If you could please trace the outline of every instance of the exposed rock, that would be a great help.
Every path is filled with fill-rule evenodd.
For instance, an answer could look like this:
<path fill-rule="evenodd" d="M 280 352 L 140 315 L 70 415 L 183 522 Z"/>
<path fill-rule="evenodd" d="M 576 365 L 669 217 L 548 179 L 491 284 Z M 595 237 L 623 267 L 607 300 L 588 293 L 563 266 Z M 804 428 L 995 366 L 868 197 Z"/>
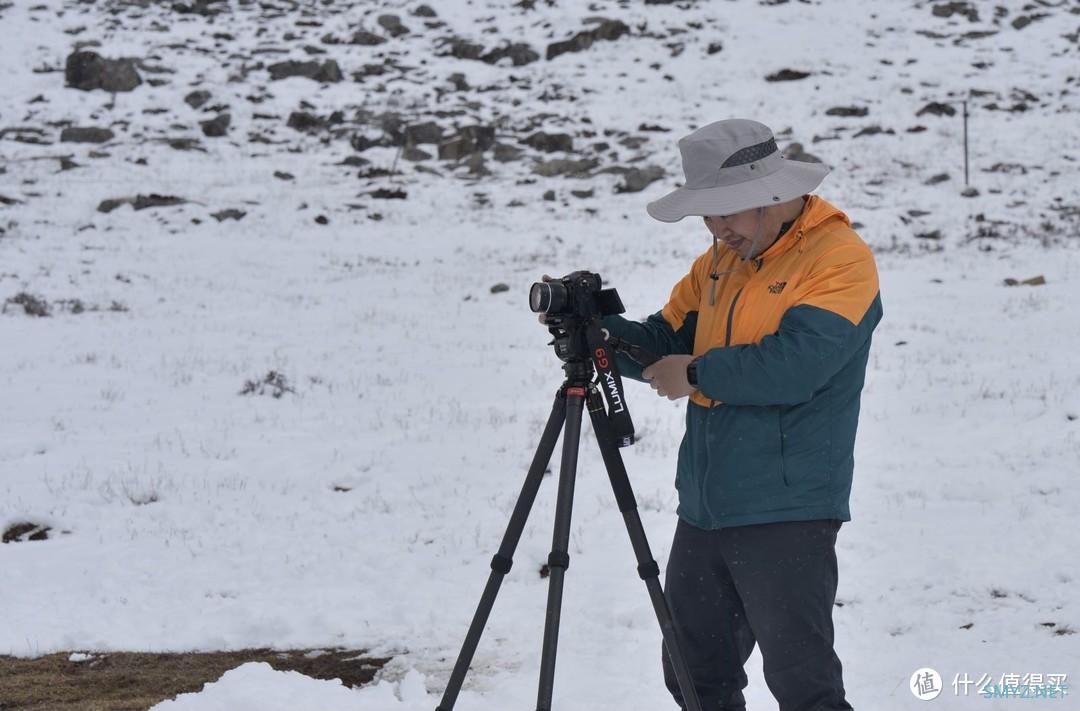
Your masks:
<path fill-rule="evenodd" d="M 523 43 L 509 43 L 486 52 L 481 44 L 455 37 L 442 39 L 443 44 L 449 46 L 448 55 L 461 59 L 482 61 L 489 64 L 493 64 L 507 57 L 511 58 L 513 66 L 522 66 L 539 60 L 539 54 L 532 49 L 530 45 Z"/>
<path fill-rule="evenodd" d="M 454 87 L 458 91 L 466 91 L 470 89 L 470 87 L 463 73 L 454 73 L 449 76 L 448 80 Z"/>
<path fill-rule="evenodd" d="M 624 182 L 615 186 L 616 193 L 628 193 L 639 192 L 653 182 L 665 176 L 665 172 L 662 167 L 653 165 L 643 168 L 631 167 L 624 175 Z"/>
<path fill-rule="evenodd" d="M 509 57 L 512 61 L 513 66 L 523 66 L 539 60 L 540 56 L 530 45 L 523 43 L 513 43 L 492 50 L 481 57 L 480 59 L 485 62 L 490 64 L 494 64 L 504 58 Z"/>
<path fill-rule="evenodd" d="M 110 92 L 127 92 L 133 90 L 143 82 L 132 59 L 107 59 L 92 51 L 76 51 L 67 57 L 65 68 L 65 79 L 68 87 L 86 91 L 100 89 Z"/>
<path fill-rule="evenodd" d="M 485 51 L 482 45 L 456 37 L 452 37 L 447 39 L 442 40 L 442 44 L 449 45 L 448 55 L 453 57 L 470 60 L 479 60 Z"/>
<path fill-rule="evenodd" d="M 520 142 L 533 148 L 545 152 L 551 152 L 564 151 L 569 152 L 573 150 L 573 141 L 572 137 L 566 134 L 549 134 L 541 131 L 533 134 L 521 140 Z"/>
<path fill-rule="evenodd" d="M 34 317 L 47 317 L 51 315 L 51 310 L 47 301 L 43 298 L 32 295 L 26 292 L 21 292 L 12 297 L 6 299 L 2 310 L 6 312 L 9 304 L 17 306 L 22 306 L 25 314 Z M 5 538 L 4 543 L 8 542 L 5 533 Z"/>
<path fill-rule="evenodd" d="M 954 116 L 957 110 L 952 106 L 948 104 L 936 102 L 931 102 L 926 105 L 916 113 L 916 117 L 931 114 L 937 116 Z"/>
<path fill-rule="evenodd" d="M 973 4 L 969 2 L 957 1 L 935 4 L 932 8 L 932 14 L 937 17 L 948 18 L 956 14 L 964 16 L 971 22 L 978 22 L 979 18 L 977 10 Z"/>
<path fill-rule="evenodd" d="M 471 125 L 460 128 L 460 134 L 472 141 L 476 151 L 485 151 L 491 148 L 495 142 L 495 131 L 493 126 Z"/>
<path fill-rule="evenodd" d="M 423 3 L 414 9 L 411 14 L 418 17 L 431 18 L 437 17 L 435 11 L 429 6 Z"/>
<path fill-rule="evenodd" d="M 403 149 L 401 157 L 405 160 L 412 162 L 417 162 L 431 159 L 433 156 L 429 153 L 414 146 L 409 146 Z"/>
<path fill-rule="evenodd" d="M 868 107 L 863 107 L 849 106 L 847 107 L 832 107 L 825 112 L 828 116 L 851 117 L 864 117 L 868 115 Z"/>
<path fill-rule="evenodd" d="M 223 113 L 212 119 L 199 122 L 203 133 L 206 137 L 222 137 L 226 136 L 231 122 L 231 115 L 227 113 Z"/>
<path fill-rule="evenodd" d="M 290 113 L 287 123 L 287 127 L 303 132 L 311 132 L 320 129 L 325 125 L 322 119 L 312 113 L 300 111 L 295 111 Z"/>
<path fill-rule="evenodd" d="M 407 199 L 407 191 L 400 189 L 390 189 L 380 188 L 369 193 L 374 199 Z"/>
<path fill-rule="evenodd" d="M 394 14 L 382 14 L 377 19 L 377 23 L 382 27 L 393 37 L 397 37 L 410 33 L 409 29 L 402 24 L 400 18 Z"/>
<path fill-rule="evenodd" d="M 523 150 L 508 144 L 496 143 L 494 147 L 494 160 L 501 162 L 510 162 L 518 159 L 524 154 Z"/>
<path fill-rule="evenodd" d="M 531 171 L 544 177 L 552 177 L 560 175 L 569 176 L 584 176 L 599 165 L 599 160 L 591 158 L 577 160 L 567 159 L 558 159 L 547 161 L 537 161 Z"/>
<path fill-rule="evenodd" d="M 229 219 L 239 221 L 246 215 L 246 212 L 235 208 L 230 208 L 211 214 L 212 217 L 219 222 Z"/>
<path fill-rule="evenodd" d="M 720 42 L 713 42 L 708 45 L 707 50 L 707 55 L 712 55 L 721 52 L 723 49 L 723 44 Z"/>
<path fill-rule="evenodd" d="M 184 97 L 184 101 L 193 109 L 199 109 L 211 99 L 211 92 L 203 90 L 197 90 L 190 93 Z"/>
<path fill-rule="evenodd" d="M 206 151 L 202 147 L 199 139 L 188 137 L 179 137 L 177 138 L 173 138 L 165 139 L 166 144 L 171 148 L 178 150 L 193 150 Z"/>
<path fill-rule="evenodd" d="M 422 123 L 410 125 L 405 130 L 405 144 L 408 146 L 414 146 L 420 144 L 438 144 L 442 142 L 442 130 L 437 123 L 430 121 Z"/>
<path fill-rule="evenodd" d="M 551 60 L 564 53 L 585 51 L 597 41 L 602 40 L 613 41 L 630 32 L 629 27 L 623 22 L 616 20 L 603 20 L 598 26 L 590 30 L 579 32 L 569 39 L 549 44 L 546 50 L 546 59 Z"/>
<path fill-rule="evenodd" d="M 484 151 L 492 147 L 495 142 L 494 127 L 474 125 L 461 128 L 457 135 L 439 144 L 439 159 L 444 160 L 461 160 L 475 153 Z"/>
<path fill-rule="evenodd" d="M 350 138 L 350 145 L 356 152 L 362 152 L 374 146 L 379 146 L 390 145 L 382 139 L 373 139 L 366 135 L 361 133 L 355 133 Z"/>
<path fill-rule="evenodd" d="M 98 144 L 106 142 L 110 140 L 114 137 L 114 133 L 110 129 L 95 127 L 70 127 L 62 130 L 60 138 L 61 142 L 84 143 L 93 143 Z"/>
<path fill-rule="evenodd" d="M 451 138 L 439 144 L 438 153 L 439 160 L 450 160 L 457 161 L 462 159 L 471 154 L 474 148 L 471 142 L 466 137 L 458 135 Z"/>
<path fill-rule="evenodd" d="M 490 293 L 493 294 L 506 292 L 510 290 L 509 284 L 501 283 L 497 283 L 490 288 Z"/>
<path fill-rule="evenodd" d="M 1032 23 L 1032 22 L 1043 19 L 1049 16 L 1047 13 L 1034 13 L 1036 14 L 1024 15 L 1019 16 L 1011 22 L 1011 26 L 1016 30 L 1020 30 Z"/>
<path fill-rule="evenodd" d="M 804 79 L 810 76 L 810 73 L 791 69 L 784 69 L 766 76 L 765 79 L 768 82 L 791 81 Z"/>
<path fill-rule="evenodd" d="M 154 194 L 140 195 L 133 197 L 102 200 L 97 209 L 99 212 L 108 213 L 125 204 L 131 204 L 134 210 L 140 210 L 155 207 L 180 205 L 186 203 L 185 199 L 173 196 Z"/>
<path fill-rule="evenodd" d="M 854 134 L 853 138 L 857 137 L 882 134 L 889 135 L 894 135 L 896 130 L 889 128 L 884 128 L 879 125 L 873 125 L 864 128 Z"/>
<path fill-rule="evenodd" d="M 357 30 L 349 40 L 349 44 L 361 46 L 377 46 L 387 42 L 386 38 L 364 30 Z M 328 44 L 338 44 L 338 40 L 328 41 L 329 35 L 321 40 Z"/>
<path fill-rule="evenodd" d="M 228 5 L 221 6 L 226 0 L 196 0 L 190 4 L 178 2 L 172 3 L 172 10 L 181 14 L 197 14 L 206 17 L 211 17 L 221 13 L 228 9 Z"/>
<path fill-rule="evenodd" d="M 1043 275 L 1021 280 L 1013 278 L 1005 278 L 1003 283 L 1007 286 L 1017 286 L 1021 285 L 1034 286 L 1046 285 L 1047 281 Z"/>
<path fill-rule="evenodd" d="M 52 530 L 48 525 L 25 522 L 17 522 L 8 527 L 3 533 L 0 539 L 5 544 L 29 541 L 40 541 L 48 539 L 48 534 Z"/>
<path fill-rule="evenodd" d="M 291 77 L 305 77 L 321 82 L 339 82 L 344 78 L 335 60 L 327 60 L 322 63 L 311 61 L 304 62 L 293 60 L 289 61 L 273 64 L 268 67 L 272 80 L 279 80 Z"/>

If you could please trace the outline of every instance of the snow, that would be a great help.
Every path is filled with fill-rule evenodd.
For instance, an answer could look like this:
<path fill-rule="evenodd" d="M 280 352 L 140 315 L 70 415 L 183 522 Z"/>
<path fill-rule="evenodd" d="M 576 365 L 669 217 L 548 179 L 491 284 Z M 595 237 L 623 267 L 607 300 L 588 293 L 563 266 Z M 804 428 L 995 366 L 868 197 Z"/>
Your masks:
<path fill-rule="evenodd" d="M 848 212 L 877 253 L 886 316 L 875 336 L 863 398 L 850 522 L 840 532 L 836 642 L 851 703 L 860 708 L 921 709 L 906 687 L 915 669 L 934 667 L 948 685 L 937 704 L 958 710 L 1004 708 L 1008 703 L 952 694 L 956 674 L 1080 673 L 1075 512 L 1080 504 L 1080 380 L 1075 305 L 1080 277 L 1077 225 L 1052 208 L 1077 204 L 1076 45 L 1061 37 L 1078 25 L 1067 6 L 1017 32 L 1008 26 L 1024 4 L 1009 0 L 999 36 L 959 41 L 958 33 L 989 27 L 994 9 L 979 3 L 981 23 L 933 17 L 926 2 L 690 3 L 662 6 L 539 2 L 531 14 L 494 1 L 431 4 L 454 31 L 492 46 L 501 36 L 542 46 L 581 29 L 590 14 L 617 17 L 642 34 L 520 68 L 433 57 L 431 32 L 396 40 L 400 63 L 418 68 L 384 93 L 349 81 L 322 86 L 301 78 L 269 83 L 273 99 L 246 102 L 266 73 L 229 83 L 242 62 L 165 46 L 228 29 L 237 53 L 295 26 L 291 17 L 261 24 L 243 11 L 230 20 L 176 19 L 165 34 L 149 28 L 165 5 L 107 28 L 103 6 L 17 0 L 0 15 L 0 126 L 117 124 L 118 139 L 106 146 L 32 145 L 0 136 L 0 195 L 24 201 L 0 210 L 0 299 L 26 291 L 54 300 L 77 298 L 102 310 L 29 318 L 11 304 L 0 318 L 0 529 L 25 519 L 51 527 L 50 540 L 0 546 L 0 654 L 343 647 L 394 657 L 372 685 L 357 690 L 252 663 L 155 709 L 432 709 L 441 696 L 563 374 L 525 298 L 538 276 L 592 268 L 618 289 L 632 317 L 653 313 L 709 239 L 699 223 L 653 223 L 643 208 L 680 178 L 675 140 L 696 125 L 733 115 L 758 117 L 836 167 L 818 192 Z M 471 94 L 476 122 L 503 117 L 500 131 L 520 131 L 544 111 L 547 131 L 615 128 L 651 138 L 642 151 L 616 147 L 621 165 L 660 163 L 669 175 L 640 193 L 614 195 L 615 175 L 519 183 L 526 169 L 489 163 L 494 176 L 477 180 L 405 170 L 408 200 L 372 200 L 353 170 L 334 165 L 351 150 L 283 128 L 302 99 L 324 114 L 344 105 L 413 112 L 434 103 L 432 87 L 457 70 L 474 86 L 501 83 L 495 92 Z M 659 668 L 660 634 L 588 426 L 583 431 L 553 708 L 672 709 Z M 551 547 L 555 488 L 550 477 L 542 488 L 456 708 L 479 711 L 534 706 L 547 582 L 537 574 Z M 675 522 L 674 464 L 684 408 L 631 383 L 627 396 L 641 442 L 622 451 L 654 555 L 663 568 Z M 32 67 L 60 67 L 75 41 L 94 37 L 106 56 L 163 56 L 171 84 L 115 96 L 64 89 L 62 73 L 32 73 Z M 963 198 L 961 118 L 914 117 L 924 104 L 990 90 L 1006 106 L 1017 87 L 1040 96 L 1027 112 L 987 111 L 978 98 L 970 121 L 974 198 Z M 148 138 L 197 134 L 199 114 L 181 102 L 198 77 L 234 115 L 230 139 L 204 139 L 205 152 L 180 152 Z M 316 32 L 344 32 L 391 10 L 418 29 L 405 3 L 385 1 L 351 9 Z M 101 200 L 152 192 L 187 198 L 180 207 L 95 212 Z M 748 707 L 775 708 L 756 651 L 749 664 Z M 278 115 L 277 146 L 243 142 L 259 112 Z M 241 396 L 245 381 L 282 373 L 296 392 Z M 332 46 L 346 76 L 382 49 Z M 841 126 L 895 128 L 895 134 L 810 142 Z M 785 67 L 814 69 L 808 80 L 769 85 L 762 77 Z M 866 120 L 834 119 L 823 112 L 841 104 L 870 106 Z M 209 214 L 233 206 L 248 211 L 243 220 L 217 223 Z M 364 156 L 388 168 L 395 151 L 373 147 Z M 576 100 L 539 101 L 554 82 Z M 64 154 L 85 167 L 60 173 L 51 157 Z M 1046 285 L 1005 287 L 1003 279 L 1039 276 Z M 1029 172 L 983 172 L 997 163 L 1022 163 Z M 998 219 L 1006 239 L 973 236 Z M 580 201 L 568 191 L 591 186 L 596 196 Z M 952 179 L 932 188 L 923 181 L 943 171 Z M 705 29 L 664 37 L 693 21 Z M 670 132 L 642 133 L 640 124 L 660 124 Z M 941 241 L 912 237 L 938 228 Z"/>

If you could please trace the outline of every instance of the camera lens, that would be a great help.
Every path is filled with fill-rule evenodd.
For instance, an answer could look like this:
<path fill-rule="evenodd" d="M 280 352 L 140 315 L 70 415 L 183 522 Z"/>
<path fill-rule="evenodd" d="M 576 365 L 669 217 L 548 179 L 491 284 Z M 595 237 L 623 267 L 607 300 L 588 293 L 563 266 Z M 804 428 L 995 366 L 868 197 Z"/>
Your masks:
<path fill-rule="evenodd" d="M 529 305 L 532 312 L 539 313 L 547 313 L 551 300 L 551 293 L 548 283 L 538 282 L 531 286 L 529 297 Z"/>
<path fill-rule="evenodd" d="M 555 315 L 563 313 L 569 301 L 567 288 L 563 283 L 556 281 L 550 282 L 537 282 L 532 285 L 529 296 L 530 308 L 534 313 L 542 313 Z"/>

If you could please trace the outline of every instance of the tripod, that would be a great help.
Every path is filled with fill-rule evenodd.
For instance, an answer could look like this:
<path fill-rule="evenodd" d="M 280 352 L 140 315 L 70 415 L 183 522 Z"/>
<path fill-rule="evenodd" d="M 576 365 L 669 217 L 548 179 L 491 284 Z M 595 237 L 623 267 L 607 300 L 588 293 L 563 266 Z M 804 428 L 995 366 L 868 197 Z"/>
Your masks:
<path fill-rule="evenodd" d="M 551 707 L 564 578 L 569 563 L 568 548 L 583 406 L 587 406 L 603 460 L 636 557 L 638 574 L 646 585 L 686 707 L 690 711 L 702 710 L 681 650 L 670 611 L 659 581 L 659 567 L 653 559 L 637 509 L 635 498 L 620 454 L 614 442 L 602 397 L 593 381 L 594 369 L 592 361 L 585 357 L 568 359 L 563 367 L 567 377 L 555 397 L 553 407 L 498 551 L 491 561 L 491 573 L 437 711 L 452 711 L 503 579 L 512 567 L 512 558 L 564 423 L 565 429 L 556 505 L 553 545 L 548 561 L 550 575 L 539 684 L 537 711 L 550 711 Z"/>

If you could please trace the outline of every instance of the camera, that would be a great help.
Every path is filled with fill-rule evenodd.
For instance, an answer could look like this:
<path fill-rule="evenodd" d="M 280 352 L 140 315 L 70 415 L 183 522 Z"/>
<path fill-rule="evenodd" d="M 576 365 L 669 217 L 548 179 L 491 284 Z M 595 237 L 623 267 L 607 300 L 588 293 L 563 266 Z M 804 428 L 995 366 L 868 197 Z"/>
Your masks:
<path fill-rule="evenodd" d="M 602 279 L 598 274 L 586 271 L 575 271 L 557 280 L 533 283 L 528 297 L 530 309 L 536 313 L 542 313 L 550 317 L 586 320 L 623 313 L 625 309 L 618 294 L 615 289 L 602 289 Z"/>

